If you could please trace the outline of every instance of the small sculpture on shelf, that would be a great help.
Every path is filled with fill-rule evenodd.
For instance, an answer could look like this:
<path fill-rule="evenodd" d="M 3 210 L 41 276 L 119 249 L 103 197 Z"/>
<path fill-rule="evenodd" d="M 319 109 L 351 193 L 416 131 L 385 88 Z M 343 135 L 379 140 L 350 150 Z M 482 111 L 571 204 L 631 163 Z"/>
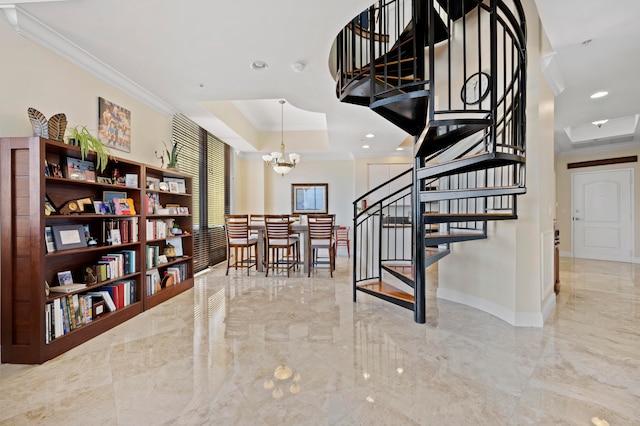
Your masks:
<path fill-rule="evenodd" d="M 172 244 L 168 243 L 167 244 L 165 248 L 163 253 L 168 259 L 172 259 L 176 257 L 175 247 Z"/>
<path fill-rule="evenodd" d="M 32 127 L 34 136 L 37 136 L 62 142 L 64 140 L 64 136 L 67 125 L 66 115 L 63 113 L 54 114 L 48 121 L 42 113 L 34 108 L 28 108 L 28 114 Z"/>
<path fill-rule="evenodd" d="M 84 277 L 84 283 L 87 284 L 94 284 L 98 281 L 91 267 L 89 266 L 88 265 L 85 269 L 83 279 Z"/>
<path fill-rule="evenodd" d="M 182 229 L 179 226 L 177 222 L 174 222 L 173 226 L 170 229 L 170 233 L 173 235 L 182 235 L 183 233 Z"/>

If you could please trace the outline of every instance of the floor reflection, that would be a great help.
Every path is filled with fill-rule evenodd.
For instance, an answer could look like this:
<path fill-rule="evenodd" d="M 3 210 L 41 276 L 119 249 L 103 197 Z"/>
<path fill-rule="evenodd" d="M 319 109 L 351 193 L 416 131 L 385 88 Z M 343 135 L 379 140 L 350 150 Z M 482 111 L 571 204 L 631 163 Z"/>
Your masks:
<path fill-rule="evenodd" d="M 640 265 L 561 259 L 562 288 L 556 307 L 542 329 L 515 328 L 490 315 L 462 305 L 436 299 L 437 267 L 428 268 L 427 324 L 414 324 L 412 312 L 360 293 L 353 304 L 348 258 L 339 258 L 333 280 L 324 271 L 308 279 L 303 273 L 265 278 L 262 273 L 239 271 L 225 276 L 223 265 L 197 277 L 195 288 L 40 366 L 0 365 L 0 424 L 85 424 L 84 409 L 91 407 L 91 421 L 109 424 L 219 424 L 223 425 L 376 424 L 507 424 L 588 424 L 595 415 L 613 424 L 635 424 L 640 417 L 640 356 L 636 347 L 640 337 Z"/>

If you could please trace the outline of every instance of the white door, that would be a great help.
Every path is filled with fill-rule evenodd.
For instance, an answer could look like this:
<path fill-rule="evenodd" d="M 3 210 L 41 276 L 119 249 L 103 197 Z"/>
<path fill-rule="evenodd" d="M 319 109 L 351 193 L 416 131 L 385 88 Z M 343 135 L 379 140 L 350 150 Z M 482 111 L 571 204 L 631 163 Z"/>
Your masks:
<path fill-rule="evenodd" d="M 633 235 L 632 230 L 632 178 L 632 169 L 587 173 L 573 173 L 572 178 L 572 220 L 574 257 L 602 260 L 608 260 L 630 262 L 632 258 Z"/>

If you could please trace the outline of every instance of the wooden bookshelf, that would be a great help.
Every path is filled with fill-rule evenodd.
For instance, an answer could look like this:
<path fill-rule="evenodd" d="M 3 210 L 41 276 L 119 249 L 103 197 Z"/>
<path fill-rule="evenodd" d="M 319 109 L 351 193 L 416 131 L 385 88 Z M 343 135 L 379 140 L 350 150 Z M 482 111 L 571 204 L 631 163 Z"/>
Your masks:
<path fill-rule="evenodd" d="M 94 337 L 193 286 L 193 258 L 192 181 L 190 176 L 119 158 L 111 160 L 104 171 L 95 171 L 96 176 L 111 177 L 116 166 L 121 175 L 134 174 L 138 176 L 137 187 L 45 175 L 45 163 L 63 165 L 67 158 L 81 159 L 80 148 L 55 141 L 36 137 L 13 138 L 0 138 L 0 195 L 3 201 L 0 205 L 1 258 L 0 283 L 1 310 L 0 314 L 1 362 L 29 364 L 42 363 Z M 84 268 L 99 262 L 104 256 L 125 253 L 131 261 L 127 272 L 71 293 L 80 296 L 109 284 L 128 282 L 127 304 L 66 332 L 54 338 L 49 331 L 51 316 L 45 312 L 55 299 L 65 299 L 67 294 L 45 293 L 45 282 L 57 286 L 57 272 L 70 270 L 75 282 L 82 283 Z M 181 235 L 167 235 L 168 238 L 180 238 L 184 257 L 176 257 L 157 267 L 160 273 L 172 268 L 181 268 L 183 275 L 181 281 L 152 294 L 147 291 L 146 274 L 148 270 L 145 259 L 147 245 L 154 245 L 164 250 L 167 240 L 159 237 L 147 242 L 145 226 L 147 219 L 173 219 L 182 231 Z M 134 215 L 98 214 L 93 212 L 66 214 L 45 214 L 45 197 L 58 208 L 67 201 L 87 198 L 101 202 L 105 191 L 126 192 L 126 198 L 131 198 L 136 211 Z M 98 245 L 48 251 L 44 229 L 79 225 L 98 241 Z M 184 182 L 183 193 L 146 189 L 146 176 L 158 179 L 178 179 Z M 172 215 L 163 210 L 161 215 L 147 209 L 147 192 L 156 193 L 160 203 L 183 206 L 179 214 Z M 119 244 L 109 244 L 107 226 L 122 226 L 122 237 L 130 239 Z M 85 160 L 95 162 L 95 156 L 90 152 Z M 123 220 L 127 220 L 125 233 Z"/>

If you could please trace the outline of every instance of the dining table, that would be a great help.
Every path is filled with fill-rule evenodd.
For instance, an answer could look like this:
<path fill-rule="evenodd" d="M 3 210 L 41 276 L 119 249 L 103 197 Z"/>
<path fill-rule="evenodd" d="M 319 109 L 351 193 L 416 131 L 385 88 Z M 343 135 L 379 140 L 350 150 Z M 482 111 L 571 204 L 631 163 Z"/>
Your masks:
<path fill-rule="evenodd" d="M 257 269 L 260 273 L 264 271 L 266 253 L 264 253 L 265 249 L 265 224 L 262 222 L 254 222 L 249 224 L 249 229 L 252 231 L 257 231 L 258 235 L 257 254 Z M 307 273 L 309 269 L 309 260 L 305 253 L 306 243 L 306 238 L 308 230 L 307 223 L 299 221 L 293 221 L 290 225 L 290 232 L 300 235 L 300 248 L 303 268 L 303 272 Z M 334 225 L 334 231 L 338 229 L 339 225 Z"/>

